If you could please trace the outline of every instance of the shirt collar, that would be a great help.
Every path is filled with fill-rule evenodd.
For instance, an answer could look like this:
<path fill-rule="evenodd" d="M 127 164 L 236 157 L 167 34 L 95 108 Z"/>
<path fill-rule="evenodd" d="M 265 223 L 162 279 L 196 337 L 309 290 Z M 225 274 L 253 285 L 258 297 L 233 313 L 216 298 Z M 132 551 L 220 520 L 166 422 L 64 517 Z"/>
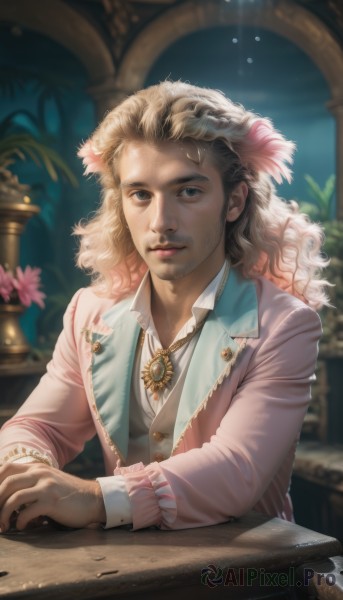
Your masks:
<path fill-rule="evenodd" d="M 151 283 L 149 270 L 144 276 L 132 302 L 129 310 L 134 313 L 140 326 L 148 333 L 156 334 L 151 313 Z M 226 265 L 226 260 L 221 269 L 195 301 L 192 308 L 192 317 L 187 324 L 194 325 L 204 319 L 207 313 L 214 308 L 216 300 L 216 295 L 224 273 Z"/>

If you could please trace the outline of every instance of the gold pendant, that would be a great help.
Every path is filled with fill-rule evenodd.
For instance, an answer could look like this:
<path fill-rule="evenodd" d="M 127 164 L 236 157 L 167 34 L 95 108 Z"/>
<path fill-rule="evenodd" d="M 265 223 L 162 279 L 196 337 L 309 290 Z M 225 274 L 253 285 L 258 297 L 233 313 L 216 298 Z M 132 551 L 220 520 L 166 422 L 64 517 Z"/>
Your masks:
<path fill-rule="evenodd" d="M 142 372 L 141 378 L 143 379 L 145 389 L 150 389 L 153 393 L 164 389 L 170 381 L 173 375 L 173 367 L 168 355 L 159 354 L 153 357 L 145 366 Z"/>

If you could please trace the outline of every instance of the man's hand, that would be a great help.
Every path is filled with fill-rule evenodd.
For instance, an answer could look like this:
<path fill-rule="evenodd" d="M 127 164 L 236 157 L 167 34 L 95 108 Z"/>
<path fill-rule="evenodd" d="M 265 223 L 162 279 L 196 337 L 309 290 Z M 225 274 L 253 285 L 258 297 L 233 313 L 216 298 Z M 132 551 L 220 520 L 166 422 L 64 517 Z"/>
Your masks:
<path fill-rule="evenodd" d="M 10 526 L 10 518 L 15 511 L 19 511 L 16 521 L 16 527 L 20 530 L 24 529 L 30 521 L 41 516 L 49 517 L 61 524 L 72 527 L 85 527 L 93 523 L 106 522 L 106 514 L 100 485 L 96 481 L 84 480 L 41 463 L 8 463 L 0 468 L 0 527 L 2 533 L 6 532 Z"/>

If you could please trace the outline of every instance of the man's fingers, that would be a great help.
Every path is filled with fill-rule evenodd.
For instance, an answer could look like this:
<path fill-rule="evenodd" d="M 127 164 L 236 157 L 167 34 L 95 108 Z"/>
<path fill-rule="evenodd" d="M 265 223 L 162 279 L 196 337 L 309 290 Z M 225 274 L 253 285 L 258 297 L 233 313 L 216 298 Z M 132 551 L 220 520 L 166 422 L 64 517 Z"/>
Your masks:
<path fill-rule="evenodd" d="M 2 532 L 6 531 L 10 526 L 11 517 L 14 513 L 18 513 L 16 523 L 22 512 L 26 511 L 29 506 L 37 502 L 37 491 L 33 488 L 26 489 L 21 490 L 11 495 L 3 504 L 0 511 L 0 520 L 1 528 Z"/>
<path fill-rule="evenodd" d="M 0 485 L 0 527 L 2 532 L 6 531 L 10 526 L 11 515 L 20 509 L 20 507 L 27 503 L 35 501 L 37 492 L 34 491 L 37 480 L 37 475 L 31 471 L 25 470 L 20 472 L 16 471 L 13 475 L 13 471 L 4 479 Z"/>
<path fill-rule="evenodd" d="M 106 518 L 105 508 L 99 482 L 84 480 L 39 463 L 27 465 L 13 465 L 2 470 L 0 477 L 0 526 L 2 532 L 7 531 L 10 525 L 11 515 L 20 509 L 17 518 L 17 527 L 21 529 L 25 528 L 29 522 L 43 515 L 51 518 L 57 522 L 67 526 L 76 527 L 83 527 L 96 522 L 104 522 Z"/>
<path fill-rule="evenodd" d="M 9 496 L 13 494 L 20 489 L 33 487 L 37 481 L 37 477 L 31 472 L 25 472 L 18 474 L 12 474 L 7 477 L 0 485 L 0 506 L 6 501 Z"/>
<path fill-rule="evenodd" d="M 25 529 L 29 524 L 32 520 L 38 519 L 44 515 L 44 509 L 41 503 L 37 501 L 29 505 L 27 505 L 22 509 L 20 511 L 17 517 L 16 522 L 16 529 L 21 530 Z"/>
<path fill-rule="evenodd" d="M 0 466 L 0 482 L 4 481 L 6 478 L 13 474 L 24 472 L 31 466 L 37 463 L 26 463 L 12 462 L 8 462 Z"/>

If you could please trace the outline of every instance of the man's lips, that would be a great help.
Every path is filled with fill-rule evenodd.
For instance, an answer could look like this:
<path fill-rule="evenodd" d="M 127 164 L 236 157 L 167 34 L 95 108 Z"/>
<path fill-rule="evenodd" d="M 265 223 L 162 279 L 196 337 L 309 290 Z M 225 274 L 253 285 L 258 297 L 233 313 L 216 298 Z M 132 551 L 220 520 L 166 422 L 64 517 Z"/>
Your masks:
<path fill-rule="evenodd" d="M 149 250 L 153 251 L 160 250 L 179 249 L 181 249 L 185 247 L 185 245 L 183 244 L 164 244 L 166 245 L 160 244 L 162 245 L 158 245 L 150 247 Z"/>
<path fill-rule="evenodd" d="M 149 248 L 149 251 L 160 257 L 167 257 L 172 256 L 179 252 L 181 250 L 185 248 L 185 246 L 183 245 L 171 244 L 169 245 L 162 245 L 154 246 Z"/>

